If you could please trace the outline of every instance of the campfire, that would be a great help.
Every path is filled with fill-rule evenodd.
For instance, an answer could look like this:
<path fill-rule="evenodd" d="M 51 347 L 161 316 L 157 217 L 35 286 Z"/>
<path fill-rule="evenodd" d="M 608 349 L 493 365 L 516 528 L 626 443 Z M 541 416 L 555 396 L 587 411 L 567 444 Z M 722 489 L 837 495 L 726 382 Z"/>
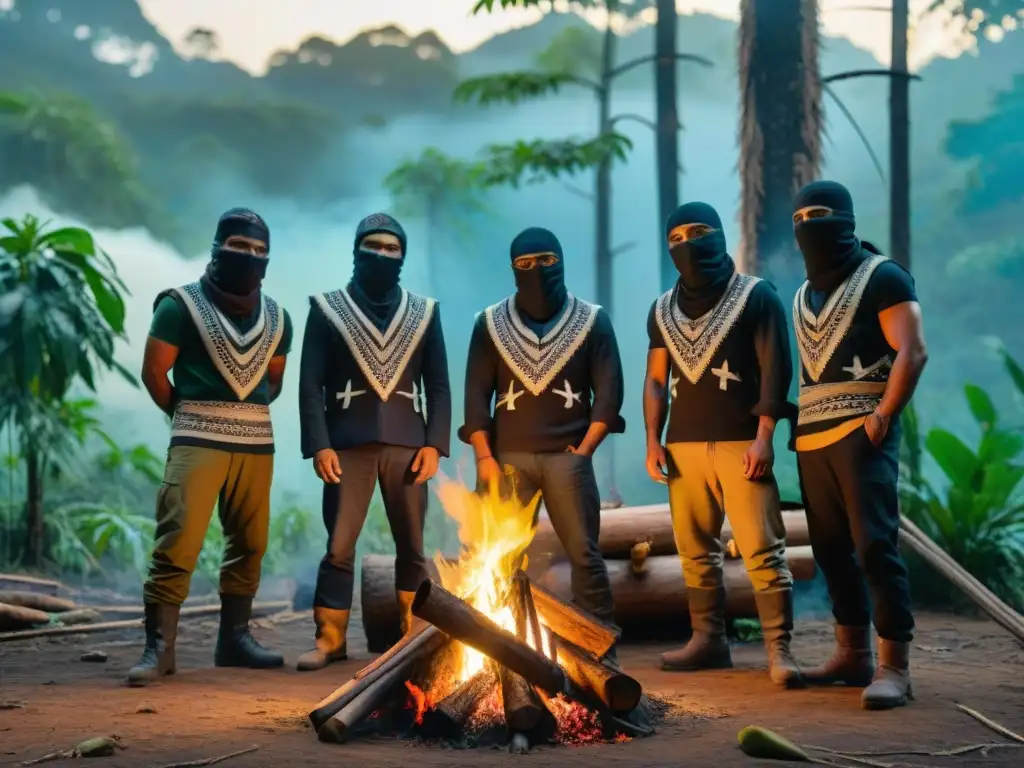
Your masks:
<path fill-rule="evenodd" d="M 647 701 L 638 682 L 605 657 L 618 639 L 619 632 L 531 582 L 525 572 L 525 551 L 532 538 L 538 498 L 525 505 L 493 492 L 479 495 L 447 479 L 440 484 L 439 493 L 445 511 L 458 522 L 462 553 L 457 559 L 436 557 L 438 579 L 423 582 L 413 602 L 414 625 L 397 643 L 318 704 L 308 717 L 322 741 L 341 743 L 362 733 L 381 733 L 473 745 L 506 741 L 513 752 L 526 752 L 533 744 L 614 741 L 653 734 Z"/>

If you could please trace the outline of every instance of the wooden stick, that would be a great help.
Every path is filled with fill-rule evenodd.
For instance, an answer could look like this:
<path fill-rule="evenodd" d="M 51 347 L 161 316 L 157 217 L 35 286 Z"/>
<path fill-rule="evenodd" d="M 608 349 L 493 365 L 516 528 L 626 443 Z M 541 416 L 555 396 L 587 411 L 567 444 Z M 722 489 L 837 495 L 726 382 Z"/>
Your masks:
<path fill-rule="evenodd" d="M 0 589 L 9 590 L 25 591 L 54 596 L 64 587 L 60 582 L 18 574 L 12 574 L 0 573 Z"/>
<path fill-rule="evenodd" d="M 91 633 L 124 629 L 131 629 L 141 627 L 141 619 L 132 619 L 62 627 L 50 627 L 8 632 L 0 632 L 0 642 L 30 639 L 41 637 Z M 262 603 L 253 603 L 253 616 L 289 610 L 291 605 L 290 601 L 274 601 Z M 214 614 L 220 612 L 220 605 L 195 607 L 181 610 L 180 616 L 188 616 Z"/>
<path fill-rule="evenodd" d="M 42 593 L 25 590 L 0 590 L 0 604 L 16 606 L 33 609 L 49 613 L 58 613 L 73 610 L 80 607 L 73 601 Z"/>
<path fill-rule="evenodd" d="M 411 665 L 397 663 L 387 670 L 381 670 L 381 674 L 317 729 L 319 741 L 331 743 L 344 743 L 351 733 L 353 728 L 363 721 L 382 705 L 395 690 L 403 683 L 411 669 Z"/>
<path fill-rule="evenodd" d="M 462 683 L 432 709 L 427 711 L 424 716 L 425 729 L 430 733 L 445 736 L 457 735 L 469 718 L 487 695 L 499 683 L 494 664 L 485 664 L 484 668 Z"/>
<path fill-rule="evenodd" d="M 537 650 L 543 651 L 543 637 L 538 612 L 532 594 L 532 590 L 529 578 L 524 571 L 518 570 L 514 576 L 514 583 L 519 594 L 526 623 L 533 638 Z M 526 636 L 522 635 L 522 639 L 527 640 Z"/>
<path fill-rule="evenodd" d="M 356 673 L 354 678 L 359 679 L 368 675 L 385 664 L 398 654 L 402 652 L 402 649 L 426 631 L 431 626 L 427 623 L 423 622 L 415 622 L 408 633 L 397 643 L 390 648 Z"/>
<path fill-rule="evenodd" d="M 1024 643 L 1024 618 L 996 596 L 937 545 L 917 526 L 905 516 L 901 514 L 901 540 L 907 544 L 943 576 L 972 600 L 994 621 L 1016 637 L 1018 641 Z"/>
<path fill-rule="evenodd" d="M 975 710 L 960 704 L 956 704 L 957 709 L 972 717 L 993 731 L 1011 740 L 1024 744 L 1024 737 L 1010 730 L 998 723 L 984 716 Z"/>
<path fill-rule="evenodd" d="M 577 686 L 598 698 L 609 711 L 618 714 L 631 712 L 640 702 L 642 695 L 642 688 L 639 682 L 619 670 L 614 670 L 602 664 L 571 644 L 562 640 L 558 640 L 558 660 L 572 682 Z"/>
<path fill-rule="evenodd" d="M 567 603 L 531 580 L 530 585 L 532 598 L 538 613 L 543 616 L 544 622 L 554 633 L 599 658 L 603 657 L 615 644 L 621 635 L 621 630 L 608 625 Z"/>
<path fill-rule="evenodd" d="M 260 749 L 259 745 L 255 745 L 249 748 L 220 756 L 189 761 L 172 763 L 161 766 L 158 768 L 198 768 L 215 764 L 240 756 L 251 753 Z"/>

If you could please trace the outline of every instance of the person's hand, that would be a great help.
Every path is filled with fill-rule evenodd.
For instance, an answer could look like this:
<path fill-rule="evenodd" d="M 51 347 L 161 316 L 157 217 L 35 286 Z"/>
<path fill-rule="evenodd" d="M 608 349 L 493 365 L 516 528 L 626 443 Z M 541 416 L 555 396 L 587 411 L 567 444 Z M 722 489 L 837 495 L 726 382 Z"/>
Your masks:
<path fill-rule="evenodd" d="M 883 415 L 875 411 L 868 416 L 864 424 L 864 429 L 870 441 L 875 447 L 879 447 L 888 432 L 889 424 L 889 417 Z"/>
<path fill-rule="evenodd" d="M 341 479 L 342 471 L 337 453 L 332 449 L 328 448 L 317 451 L 313 460 L 313 466 L 317 475 L 324 483 L 335 484 L 339 484 Z"/>
<path fill-rule="evenodd" d="M 436 474 L 439 464 L 439 453 L 436 448 L 429 446 L 425 446 L 418 451 L 415 456 L 411 466 L 412 471 L 417 474 L 415 484 L 422 484 L 428 481 Z"/>
<path fill-rule="evenodd" d="M 476 468 L 477 476 L 477 487 L 480 489 L 489 489 L 492 484 L 496 484 L 500 481 L 501 475 L 501 467 L 493 456 L 488 457 L 477 460 Z"/>
<path fill-rule="evenodd" d="M 650 442 L 647 447 L 646 458 L 646 468 L 649 475 L 653 481 L 662 484 L 667 484 L 667 461 L 664 446 L 657 442 Z"/>
<path fill-rule="evenodd" d="M 569 445 L 566 449 L 567 452 L 577 455 L 587 457 L 592 457 L 592 452 L 582 446 L 576 447 L 578 446 Z"/>
<path fill-rule="evenodd" d="M 749 480 L 758 480 L 770 473 L 774 462 L 774 450 L 771 440 L 756 438 L 744 453 L 743 460 L 744 477 Z"/>

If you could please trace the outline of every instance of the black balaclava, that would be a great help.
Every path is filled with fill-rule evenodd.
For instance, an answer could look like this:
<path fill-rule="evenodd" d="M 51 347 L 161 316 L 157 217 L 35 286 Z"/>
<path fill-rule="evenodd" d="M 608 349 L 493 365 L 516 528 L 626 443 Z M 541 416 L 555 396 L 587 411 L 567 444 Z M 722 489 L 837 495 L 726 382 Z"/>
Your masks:
<path fill-rule="evenodd" d="M 243 316 L 252 312 L 259 302 L 261 287 L 268 265 L 268 256 L 260 256 L 226 247 L 224 243 L 232 236 L 244 236 L 264 243 L 269 253 L 270 235 L 268 226 L 258 214 L 246 208 L 232 208 L 224 213 L 219 219 L 211 251 L 211 259 L 202 282 L 218 306 L 232 316 Z"/>
<path fill-rule="evenodd" d="M 704 224 L 715 229 L 705 236 L 670 245 L 670 253 L 680 276 L 677 286 L 677 295 L 680 308 L 688 318 L 699 318 L 713 308 L 726 289 L 735 271 L 734 263 L 727 251 L 727 245 L 720 217 L 711 205 L 701 202 L 690 202 L 678 207 L 669 218 L 666 224 L 666 238 L 676 228 L 691 224 Z"/>
<path fill-rule="evenodd" d="M 821 206 L 831 209 L 832 214 L 795 223 L 794 230 L 796 239 L 804 258 L 808 281 L 812 290 L 830 295 L 855 270 L 866 257 L 861 242 L 854 233 L 856 223 L 852 198 L 848 190 L 838 182 L 821 180 L 808 184 L 796 195 L 793 206 L 794 213 L 810 206 Z"/>
<path fill-rule="evenodd" d="M 401 271 L 406 253 L 407 239 L 404 229 L 392 216 L 384 213 L 375 213 L 363 219 L 356 228 L 354 247 L 354 270 L 350 287 L 355 290 L 357 299 L 365 299 L 359 303 L 368 305 L 362 308 L 374 315 L 387 315 L 399 293 L 398 287 Z M 391 258 L 360 246 L 365 237 L 376 233 L 385 233 L 393 235 L 399 240 L 402 258 Z"/>
<path fill-rule="evenodd" d="M 532 227 L 522 231 L 511 243 L 510 255 L 513 262 L 519 257 L 536 254 L 554 254 L 558 259 L 557 263 L 547 266 L 538 265 L 529 270 L 513 269 L 517 288 L 516 297 L 516 306 L 531 319 L 538 322 L 548 321 L 563 308 L 567 295 L 564 279 L 564 267 L 562 247 L 556 236 L 547 229 Z"/>

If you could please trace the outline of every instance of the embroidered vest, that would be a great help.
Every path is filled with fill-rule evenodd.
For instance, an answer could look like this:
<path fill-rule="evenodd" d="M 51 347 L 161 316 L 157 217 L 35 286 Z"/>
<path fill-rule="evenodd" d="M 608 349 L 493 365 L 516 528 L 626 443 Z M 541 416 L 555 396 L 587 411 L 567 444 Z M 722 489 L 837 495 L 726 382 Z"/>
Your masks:
<path fill-rule="evenodd" d="M 801 365 L 798 434 L 808 434 L 825 430 L 845 421 L 869 414 L 877 407 L 885 390 L 892 364 L 892 351 L 884 337 L 877 316 L 864 301 L 873 273 L 888 257 L 876 255 L 864 261 L 833 293 L 816 316 L 811 309 L 808 299 L 809 283 L 804 283 L 796 292 L 793 308 L 793 321 Z"/>

